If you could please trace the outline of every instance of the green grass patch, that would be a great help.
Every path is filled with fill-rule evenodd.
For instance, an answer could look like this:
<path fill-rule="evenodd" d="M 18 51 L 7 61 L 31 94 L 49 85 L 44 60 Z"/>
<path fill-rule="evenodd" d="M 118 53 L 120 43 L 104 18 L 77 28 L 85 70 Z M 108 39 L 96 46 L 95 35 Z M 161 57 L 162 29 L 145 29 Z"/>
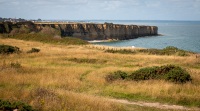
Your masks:
<path fill-rule="evenodd" d="M 106 91 L 102 94 L 105 96 L 109 96 L 114 98 L 123 99 L 129 100 L 132 101 L 139 101 L 154 102 L 166 103 L 173 104 L 181 105 L 185 106 L 194 107 L 200 107 L 200 102 L 199 100 L 194 98 L 195 99 L 187 98 L 183 97 L 178 99 L 175 99 L 171 97 L 151 97 L 151 96 L 140 93 L 128 93 L 120 92 L 110 91 Z"/>
<path fill-rule="evenodd" d="M 88 44 L 88 42 L 77 38 L 68 37 L 58 38 L 53 35 L 49 34 L 39 33 L 30 33 L 26 34 L 14 34 L 16 35 L 4 34 L 3 37 L 6 38 L 10 38 L 23 40 L 32 41 L 36 41 L 46 43 L 56 44 L 69 45 L 84 45 Z"/>

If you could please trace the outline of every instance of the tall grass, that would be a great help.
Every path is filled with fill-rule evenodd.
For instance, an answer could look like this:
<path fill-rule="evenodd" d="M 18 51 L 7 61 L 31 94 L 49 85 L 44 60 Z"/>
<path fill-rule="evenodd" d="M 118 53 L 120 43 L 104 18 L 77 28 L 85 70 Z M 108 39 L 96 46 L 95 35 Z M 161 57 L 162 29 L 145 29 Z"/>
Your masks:
<path fill-rule="evenodd" d="M 0 39 L 0 44 L 6 44 L 16 46 L 20 48 L 22 52 L 18 54 L 4 55 L 0 55 L 0 98 L 2 99 L 14 101 L 21 101 L 31 105 L 35 108 L 41 110 L 87 110 L 91 111 L 96 110 L 106 110 L 110 111 L 117 110 L 128 110 L 124 105 L 120 105 L 103 99 L 105 97 L 120 98 L 129 99 L 127 100 L 153 101 L 174 104 L 179 104 L 189 106 L 200 107 L 200 69 L 199 71 L 200 58 L 196 58 L 194 54 L 187 56 L 170 56 L 164 55 L 160 56 L 156 55 L 147 55 L 142 53 L 134 54 L 130 54 L 106 53 L 102 50 L 86 46 L 74 45 L 66 45 L 46 44 L 39 42 L 26 41 L 11 39 Z M 181 84 L 177 84 L 161 80 L 133 81 L 128 81 L 118 80 L 110 83 L 105 80 L 105 78 L 108 74 L 119 70 L 127 72 L 132 72 L 144 67 L 161 66 L 168 64 L 173 64 L 182 67 L 188 71 L 193 79 L 191 83 Z M 34 47 L 40 49 L 40 52 L 36 53 L 25 53 Z M 11 63 L 20 64 L 20 67 L 11 67 Z M 132 106 L 137 110 L 144 110 L 143 108 Z"/>
<path fill-rule="evenodd" d="M 4 39 L 5 38 L 11 38 L 23 40 L 32 41 L 37 41 L 45 43 L 57 44 L 68 45 L 83 45 L 88 44 L 88 42 L 77 38 L 68 37 L 60 38 L 62 37 L 57 37 L 51 34 L 39 33 L 23 33 L 21 34 L 16 34 L 12 35 L 10 34 L 6 34 L 2 35 Z"/>

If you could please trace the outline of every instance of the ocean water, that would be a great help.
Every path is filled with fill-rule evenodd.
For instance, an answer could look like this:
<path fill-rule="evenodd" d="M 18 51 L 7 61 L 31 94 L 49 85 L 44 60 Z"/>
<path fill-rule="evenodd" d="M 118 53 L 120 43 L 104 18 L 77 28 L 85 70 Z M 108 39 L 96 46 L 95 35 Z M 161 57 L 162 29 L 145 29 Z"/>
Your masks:
<path fill-rule="evenodd" d="M 199 52 L 200 54 L 200 21 L 149 21 L 131 20 L 111 21 L 105 20 L 107 21 L 87 21 L 90 22 L 102 23 L 106 22 L 118 24 L 127 24 L 131 25 L 132 24 L 139 25 L 143 25 L 158 26 L 158 33 L 164 35 L 162 36 L 152 36 L 142 37 L 134 39 L 118 41 L 114 42 L 106 42 L 96 43 L 94 44 L 98 44 L 110 46 L 119 46 L 117 47 L 126 46 L 131 46 L 149 48 L 156 48 L 160 49 L 164 48 L 168 46 L 174 46 L 179 48 L 182 49 L 195 52 Z"/>

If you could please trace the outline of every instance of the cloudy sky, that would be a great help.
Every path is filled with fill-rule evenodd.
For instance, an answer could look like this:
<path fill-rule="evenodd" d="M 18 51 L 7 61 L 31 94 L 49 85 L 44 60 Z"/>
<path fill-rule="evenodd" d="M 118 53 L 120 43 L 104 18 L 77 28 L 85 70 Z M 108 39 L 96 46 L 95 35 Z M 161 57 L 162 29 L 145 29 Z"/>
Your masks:
<path fill-rule="evenodd" d="M 4 17 L 32 19 L 39 19 L 37 18 L 46 19 L 51 19 L 51 20 L 55 19 L 60 20 L 200 20 L 200 0 L 0 0 L 0 17 Z"/>

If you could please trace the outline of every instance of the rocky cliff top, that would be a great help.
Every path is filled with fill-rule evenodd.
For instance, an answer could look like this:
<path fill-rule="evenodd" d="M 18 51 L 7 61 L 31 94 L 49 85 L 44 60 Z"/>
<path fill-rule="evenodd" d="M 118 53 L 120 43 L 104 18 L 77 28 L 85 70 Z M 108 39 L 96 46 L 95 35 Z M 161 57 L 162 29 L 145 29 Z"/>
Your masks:
<path fill-rule="evenodd" d="M 106 23 L 102 24 L 96 23 L 73 22 L 34 22 L 36 23 L 30 22 L 19 22 L 15 23 L 9 22 L 4 22 L 0 23 L 0 33 L 23 33 L 40 32 L 45 33 L 58 35 L 64 37 L 69 36 L 79 38 L 86 40 L 99 40 L 116 39 L 118 40 L 131 39 L 143 36 L 153 36 L 158 34 L 158 27 L 154 26 L 126 25 L 120 24 Z"/>

